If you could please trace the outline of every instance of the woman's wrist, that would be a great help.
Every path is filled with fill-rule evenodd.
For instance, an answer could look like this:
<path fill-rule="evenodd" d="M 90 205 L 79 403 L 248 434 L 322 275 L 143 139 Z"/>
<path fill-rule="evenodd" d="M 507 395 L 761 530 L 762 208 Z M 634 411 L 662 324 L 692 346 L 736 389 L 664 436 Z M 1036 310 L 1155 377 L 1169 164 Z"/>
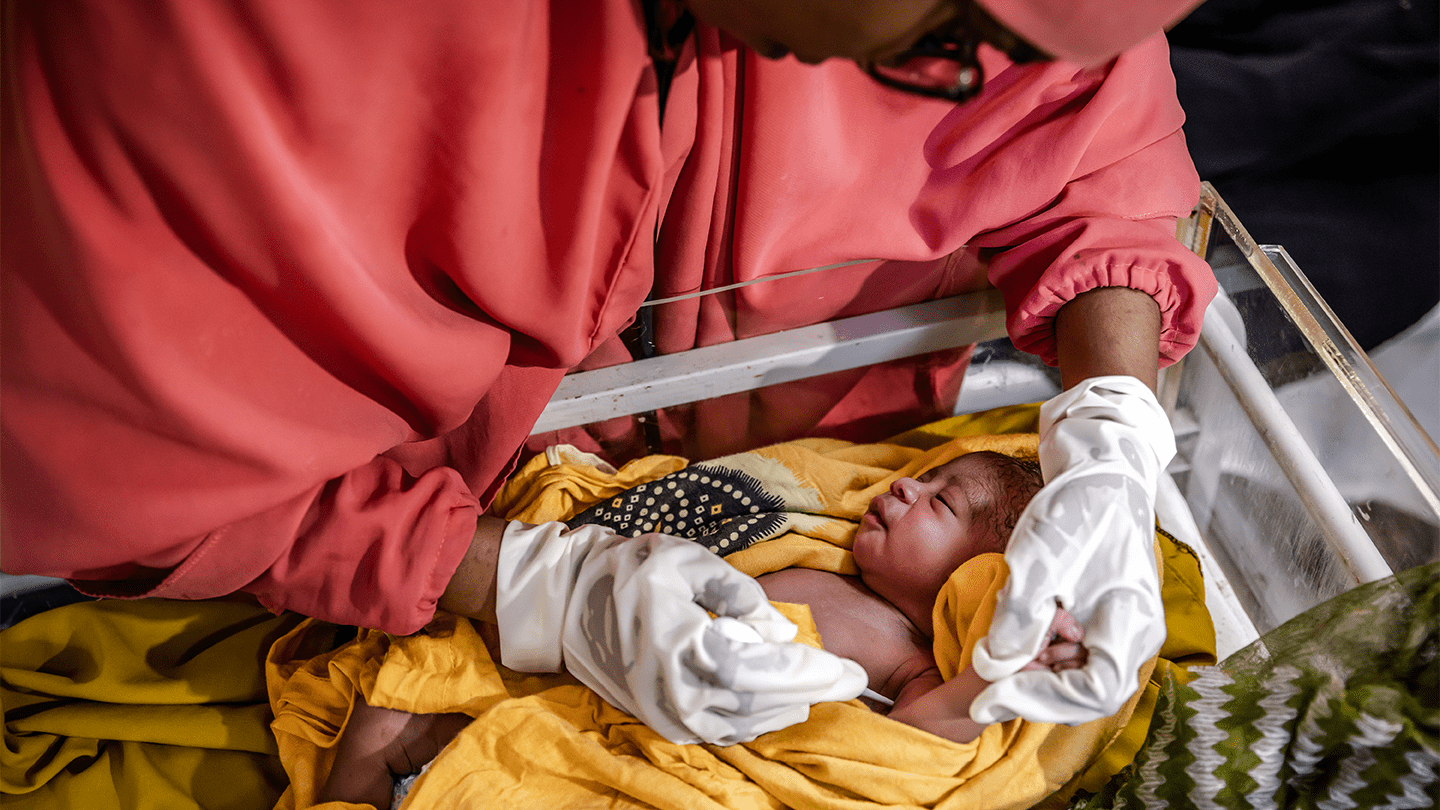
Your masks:
<path fill-rule="evenodd" d="M 508 522 L 488 515 L 480 515 L 470 546 L 438 601 L 439 609 L 487 622 L 492 624 L 496 623 L 496 577 L 501 539 Z"/>
<path fill-rule="evenodd" d="M 1069 389 L 1083 380 L 1098 376 L 1123 375 L 1135 377 L 1154 390 L 1157 379 L 1161 322 L 1159 306 L 1148 293 L 1125 287 L 1104 287 L 1085 292 L 1068 302 L 1057 312 L 1054 323 L 1058 363 L 1064 388 Z"/>

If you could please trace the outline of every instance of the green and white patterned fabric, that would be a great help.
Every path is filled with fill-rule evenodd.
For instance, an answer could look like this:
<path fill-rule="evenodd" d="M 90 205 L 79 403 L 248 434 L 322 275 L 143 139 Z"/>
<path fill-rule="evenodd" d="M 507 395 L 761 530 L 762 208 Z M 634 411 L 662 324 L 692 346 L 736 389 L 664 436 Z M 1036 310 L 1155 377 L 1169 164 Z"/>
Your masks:
<path fill-rule="evenodd" d="M 1193 668 L 1186 683 L 1172 676 L 1163 681 L 1150 732 L 1134 763 L 1115 776 L 1099 794 L 1075 795 L 1069 806 L 1075 810 L 1101 808 L 1433 808 L 1440 804 L 1440 566 L 1437 562 L 1352 590 L 1291 620 L 1216 666 Z"/>

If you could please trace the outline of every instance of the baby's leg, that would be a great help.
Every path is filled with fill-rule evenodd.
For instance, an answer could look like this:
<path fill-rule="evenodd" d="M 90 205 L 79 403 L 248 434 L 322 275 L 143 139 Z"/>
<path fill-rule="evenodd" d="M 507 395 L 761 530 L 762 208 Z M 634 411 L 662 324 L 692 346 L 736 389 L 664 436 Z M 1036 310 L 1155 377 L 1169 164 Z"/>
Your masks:
<path fill-rule="evenodd" d="M 350 719 L 341 734 L 334 763 L 328 781 L 318 797 L 319 801 L 341 801 L 370 804 L 382 810 L 390 807 L 394 777 L 416 773 L 439 753 L 473 718 L 463 714 L 416 714 L 371 706 L 358 694 Z"/>

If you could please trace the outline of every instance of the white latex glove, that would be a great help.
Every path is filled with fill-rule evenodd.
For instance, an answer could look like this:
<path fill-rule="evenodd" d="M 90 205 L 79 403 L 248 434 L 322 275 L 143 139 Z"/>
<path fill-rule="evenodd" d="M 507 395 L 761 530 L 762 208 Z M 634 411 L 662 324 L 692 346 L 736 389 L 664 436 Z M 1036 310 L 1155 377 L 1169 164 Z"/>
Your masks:
<path fill-rule="evenodd" d="M 629 712 L 673 743 L 735 744 L 806 720 L 811 703 L 856 698 L 867 685 L 868 677 L 859 664 L 793 641 L 798 628 L 770 605 L 760 585 L 697 543 L 663 534 L 621 537 L 605 526 L 588 525 L 569 530 L 561 523 L 530 525 L 512 521 L 503 532 L 497 575 L 497 606 L 502 664 L 519 671 L 554 672 L 564 668 L 615 706 Z"/>
<path fill-rule="evenodd" d="M 1173 430 L 1150 388 L 1131 376 L 1090 378 L 1046 402 L 1041 409 L 1039 457 L 1046 483 L 1019 518 L 1005 555 L 1010 572 L 988 634 L 977 646 L 972 661 L 978 675 L 992 682 L 971 704 L 972 720 L 987 723 L 1019 718 L 1074 725 L 1115 714 L 1138 689 L 1138 669 L 1158 652 L 1166 636 L 1154 548 L 1154 507 L 1158 477 L 1175 453 Z M 1085 667 L 1061 672 L 1019 670 L 1044 647 L 1057 603 L 1071 612 L 1084 628 L 1089 657 Z"/>

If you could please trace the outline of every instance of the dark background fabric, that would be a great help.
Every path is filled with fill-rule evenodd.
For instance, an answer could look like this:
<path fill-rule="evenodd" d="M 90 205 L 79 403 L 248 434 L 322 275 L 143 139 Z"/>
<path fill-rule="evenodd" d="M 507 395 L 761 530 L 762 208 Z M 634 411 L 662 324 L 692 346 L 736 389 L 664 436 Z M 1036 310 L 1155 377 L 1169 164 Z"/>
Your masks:
<path fill-rule="evenodd" d="M 1440 57 L 1437 0 L 1209 0 L 1169 33 L 1188 143 L 1202 178 L 1211 182 L 1259 243 L 1283 245 L 1362 346 L 1369 349 L 1415 322 L 1440 299 Z"/>

